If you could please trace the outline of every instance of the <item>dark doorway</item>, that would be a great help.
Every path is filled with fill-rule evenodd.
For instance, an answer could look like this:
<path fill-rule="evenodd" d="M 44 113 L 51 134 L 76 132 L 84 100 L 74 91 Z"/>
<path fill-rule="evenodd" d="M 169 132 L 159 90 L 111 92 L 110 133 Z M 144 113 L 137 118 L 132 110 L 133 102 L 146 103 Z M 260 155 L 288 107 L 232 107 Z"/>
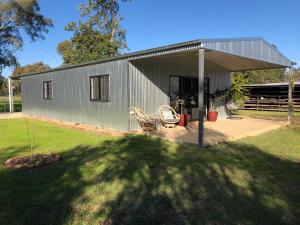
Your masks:
<path fill-rule="evenodd" d="M 174 109 L 176 105 L 176 100 L 179 98 L 185 99 L 187 103 L 185 107 L 189 114 L 190 112 L 194 108 L 198 108 L 198 78 L 194 77 L 186 76 L 170 76 L 169 79 L 169 88 L 170 104 Z M 209 78 L 205 78 L 204 81 L 204 104 L 206 109 L 208 110 L 209 102 Z M 175 110 L 179 111 L 179 108 Z"/>

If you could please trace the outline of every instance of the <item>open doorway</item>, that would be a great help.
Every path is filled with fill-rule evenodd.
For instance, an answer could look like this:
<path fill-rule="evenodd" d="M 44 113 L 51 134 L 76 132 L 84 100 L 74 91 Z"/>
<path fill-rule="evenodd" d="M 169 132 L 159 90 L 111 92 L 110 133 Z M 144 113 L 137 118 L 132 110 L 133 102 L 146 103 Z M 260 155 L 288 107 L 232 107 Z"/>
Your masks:
<path fill-rule="evenodd" d="M 179 113 L 180 109 L 177 107 L 176 109 L 176 101 L 179 99 L 184 99 L 186 103 L 185 104 L 185 113 L 186 113 L 190 114 L 193 119 L 197 119 L 198 117 L 198 79 L 197 77 L 185 76 L 173 76 L 173 75 L 169 77 L 169 87 L 170 105 Z M 209 104 L 209 78 L 204 78 L 204 103 L 206 111 L 205 115 L 206 114 L 208 110 Z"/>

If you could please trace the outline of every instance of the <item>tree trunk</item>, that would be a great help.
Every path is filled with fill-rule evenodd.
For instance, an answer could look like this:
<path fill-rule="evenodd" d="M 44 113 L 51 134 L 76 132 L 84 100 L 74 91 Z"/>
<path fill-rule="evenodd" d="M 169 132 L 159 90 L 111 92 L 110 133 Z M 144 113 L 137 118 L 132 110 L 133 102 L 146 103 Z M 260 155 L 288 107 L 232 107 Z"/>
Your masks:
<path fill-rule="evenodd" d="M 292 125 L 291 124 L 293 120 L 293 107 L 292 92 L 293 87 L 291 86 L 293 85 L 292 82 L 291 77 L 290 78 L 288 92 L 288 125 Z M 291 74 L 289 75 L 291 76 Z"/>
<path fill-rule="evenodd" d="M 110 5 L 110 12 L 112 17 L 111 20 L 112 18 L 111 24 L 112 22 L 112 28 L 111 32 L 110 41 L 112 43 L 114 43 L 114 37 L 116 32 L 117 26 L 117 24 L 115 12 L 114 10 L 115 0 L 111 0 Z"/>

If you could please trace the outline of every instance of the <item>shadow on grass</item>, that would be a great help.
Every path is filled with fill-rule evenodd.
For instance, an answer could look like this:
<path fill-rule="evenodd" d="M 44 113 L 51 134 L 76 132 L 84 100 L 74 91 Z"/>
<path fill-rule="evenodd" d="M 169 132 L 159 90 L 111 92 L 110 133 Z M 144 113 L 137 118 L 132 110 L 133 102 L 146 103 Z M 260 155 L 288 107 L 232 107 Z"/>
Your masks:
<path fill-rule="evenodd" d="M 229 224 L 233 225 L 242 224 L 299 224 L 299 204 L 300 168 L 299 164 L 272 156 L 253 146 L 235 143 L 216 146 L 203 151 L 192 146 L 171 144 L 158 139 L 153 139 L 147 136 L 128 136 L 115 140 L 106 141 L 96 146 L 79 146 L 66 152 L 62 153 L 63 160 L 55 165 L 29 171 L 0 169 L 0 224 L 105 224 L 109 225 L 186 224 Z"/>
<path fill-rule="evenodd" d="M 15 147 L 17 146 L 12 146 L 7 148 L 1 149 L 0 160 L 0 162 L 3 162 L 4 164 L 4 161 L 10 158 L 14 157 L 19 154 L 25 153 L 26 151 L 27 149 L 28 151 L 28 146 L 23 146 L 19 147 L 21 146 Z"/>

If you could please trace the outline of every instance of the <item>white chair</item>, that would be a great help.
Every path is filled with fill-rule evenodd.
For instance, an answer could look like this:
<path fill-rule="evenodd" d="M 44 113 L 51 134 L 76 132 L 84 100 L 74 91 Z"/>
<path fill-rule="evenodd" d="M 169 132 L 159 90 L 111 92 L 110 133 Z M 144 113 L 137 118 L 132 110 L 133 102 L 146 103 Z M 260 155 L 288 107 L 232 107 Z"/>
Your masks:
<path fill-rule="evenodd" d="M 160 107 L 160 118 L 163 125 L 167 128 L 175 128 L 177 123 L 179 122 L 179 118 L 180 118 L 179 114 L 177 114 L 173 108 L 167 105 L 164 105 Z"/>
<path fill-rule="evenodd" d="M 227 109 L 231 111 L 235 110 L 239 109 L 238 108 L 232 100 L 230 102 L 229 100 L 226 104 Z"/>
<path fill-rule="evenodd" d="M 230 113 L 229 118 L 232 118 L 232 111 L 234 111 L 238 109 L 238 108 L 232 100 L 231 100 L 226 103 L 226 107 L 229 111 Z"/>

